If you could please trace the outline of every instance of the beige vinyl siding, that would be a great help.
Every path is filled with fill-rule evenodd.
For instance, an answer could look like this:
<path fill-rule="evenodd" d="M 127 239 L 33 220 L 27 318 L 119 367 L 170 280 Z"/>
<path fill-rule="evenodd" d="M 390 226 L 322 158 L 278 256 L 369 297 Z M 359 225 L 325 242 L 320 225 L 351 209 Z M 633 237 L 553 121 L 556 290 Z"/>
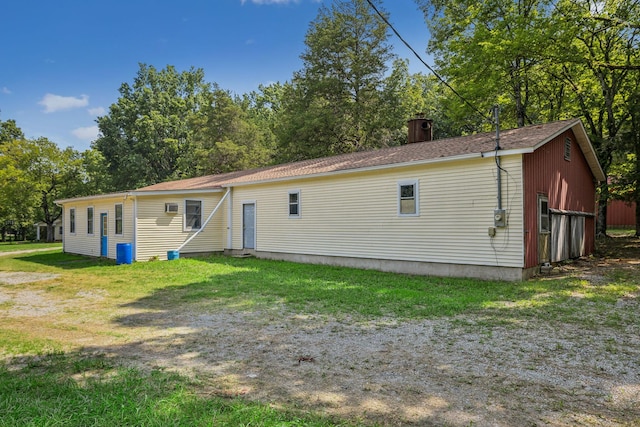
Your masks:
<path fill-rule="evenodd" d="M 134 204 L 132 200 L 121 198 L 97 199 L 86 201 L 75 201 L 67 203 L 63 206 L 64 211 L 63 242 L 65 252 L 100 257 L 101 219 L 101 213 L 108 213 L 108 258 L 116 259 L 116 244 L 121 243 L 133 243 L 134 237 Z M 123 235 L 115 235 L 115 204 L 123 204 Z M 87 207 L 94 207 L 94 219 L 93 234 L 87 234 Z M 75 234 L 69 234 L 69 211 L 75 207 Z"/>
<path fill-rule="evenodd" d="M 162 196 L 137 196 L 137 247 L 136 260 L 145 261 L 156 257 L 163 260 L 167 260 L 167 251 L 175 250 L 196 232 L 194 231 L 184 231 L 185 200 L 200 200 L 202 204 L 202 213 L 201 222 L 204 223 L 224 193 L 204 193 L 200 194 Z M 193 253 L 222 251 L 224 238 L 223 227 L 225 210 L 223 205 L 200 234 L 199 234 L 180 251 L 180 253 Z M 178 213 L 165 213 L 165 203 L 178 203 Z"/>
<path fill-rule="evenodd" d="M 493 211 L 497 207 L 496 166 L 493 158 L 438 163 L 380 171 L 336 175 L 328 177 L 237 187 L 233 191 L 233 249 L 242 249 L 242 202 L 256 201 L 256 250 L 260 251 L 380 259 L 434 262 L 479 265 L 523 267 L 523 246 L 521 156 L 512 156 L 502 160 L 502 166 L 509 174 L 503 173 L 503 206 L 508 212 L 508 228 L 498 228 L 496 237 L 490 238 L 487 231 L 493 224 Z M 419 216 L 398 216 L 398 182 L 418 180 L 419 198 Z M 300 190 L 300 218 L 290 218 L 288 214 L 288 193 L 294 190 Z"/>

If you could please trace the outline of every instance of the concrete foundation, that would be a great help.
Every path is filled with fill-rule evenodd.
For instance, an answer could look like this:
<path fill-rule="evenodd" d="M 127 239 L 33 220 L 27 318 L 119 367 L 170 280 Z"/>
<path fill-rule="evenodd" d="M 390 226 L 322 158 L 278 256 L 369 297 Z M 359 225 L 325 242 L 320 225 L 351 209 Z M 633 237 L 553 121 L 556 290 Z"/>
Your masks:
<path fill-rule="evenodd" d="M 531 276 L 531 272 L 515 267 L 502 267 L 437 263 L 395 260 L 372 259 L 299 254 L 245 250 L 225 250 L 225 254 L 232 255 L 252 255 L 258 258 L 313 264 L 331 265 L 406 274 L 432 276 L 474 278 L 486 280 L 521 281 Z"/>

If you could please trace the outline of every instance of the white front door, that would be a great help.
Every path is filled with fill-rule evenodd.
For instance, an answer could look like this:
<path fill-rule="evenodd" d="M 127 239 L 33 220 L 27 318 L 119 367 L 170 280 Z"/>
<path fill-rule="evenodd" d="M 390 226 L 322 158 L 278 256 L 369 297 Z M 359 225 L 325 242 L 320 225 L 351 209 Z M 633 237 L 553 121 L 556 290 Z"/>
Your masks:
<path fill-rule="evenodd" d="M 247 203 L 243 205 L 243 249 L 255 249 L 255 203 Z"/>

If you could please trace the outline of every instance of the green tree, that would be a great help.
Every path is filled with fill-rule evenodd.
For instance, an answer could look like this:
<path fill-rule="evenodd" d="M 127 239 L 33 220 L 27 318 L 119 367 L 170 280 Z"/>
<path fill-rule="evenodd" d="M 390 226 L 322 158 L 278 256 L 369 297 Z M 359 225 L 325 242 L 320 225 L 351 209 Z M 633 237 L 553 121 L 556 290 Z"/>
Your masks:
<path fill-rule="evenodd" d="M 181 162 L 182 169 L 178 168 L 180 156 L 193 149 L 193 130 L 191 125 L 202 112 L 206 104 L 205 96 L 210 90 L 210 86 L 204 80 L 204 73 L 202 69 L 192 69 L 179 73 L 171 65 L 159 71 L 152 66 L 141 64 L 132 86 L 124 82 L 119 89 L 120 96 L 115 104 L 110 105 L 108 114 L 97 119 L 101 135 L 93 144 L 93 148 L 100 151 L 107 163 L 109 172 L 113 180 L 113 188 L 117 190 L 131 189 L 171 179 L 192 176 L 196 172 L 187 162 Z"/>
<path fill-rule="evenodd" d="M 39 138 L 34 140 L 18 139 L 3 143 L 2 148 L 0 180 L 0 196 L 6 203 L 3 214 L 13 222 L 16 228 L 32 227 L 35 222 L 41 221 L 47 224 L 47 241 L 53 241 L 54 237 L 53 228 L 55 222 L 62 214 L 61 209 L 53 202 L 58 198 L 78 196 L 81 171 L 80 156 L 78 152 L 70 148 L 61 151 L 56 144 L 45 138 Z"/>
<path fill-rule="evenodd" d="M 481 2 L 466 0 L 449 1 L 441 0 L 423 0 L 418 2 L 425 12 L 431 35 L 429 48 L 434 53 L 438 70 L 464 99 L 481 111 L 488 111 L 496 103 L 502 106 L 503 116 L 500 121 L 506 124 L 521 127 L 536 120 L 540 106 L 535 103 L 537 99 L 546 99 L 543 87 L 539 84 L 545 63 L 547 49 L 556 29 L 548 18 L 552 3 L 548 0 L 492 0 Z M 484 116 L 478 117 L 477 111 L 470 109 L 468 103 L 457 100 L 450 104 L 452 116 L 461 123 L 465 122 L 475 127 L 482 127 Z"/>
<path fill-rule="evenodd" d="M 19 139 L 25 139 L 24 135 L 21 129 L 17 125 L 15 120 L 11 120 L 4 121 L 0 121 L 0 144 L 14 140 Z"/>
<path fill-rule="evenodd" d="M 2 241 L 5 241 L 7 232 L 12 229 L 21 222 L 18 218 L 30 217 L 33 212 L 33 204 L 29 198 L 31 185 L 22 169 L 14 163 L 11 156 L 12 146 L 16 144 L 20 141 L 24 140 L 24 135 L 22 131 L 17 125 L 14 119 L 5 121 L 0 121 L 0 229 Z"/>
<path fill-rule="evenodd" d="M 53 203 L 56 199 L 102 193 L 111 189 L 109 177 L 104 166 L 104 160 L 99 152 L 91 150 L 80 153 L 70 148 L 62 150 L 54 143 L 45 138 L 40 138 L 33 140 L 26 139 L 14 120 L 0 122 L 0 225 L 3 241 L 10 223 L 13 230 L 21 230 L 24 237 L 24 230 L 32 228 L 35 222 L 45 222 L 47 226 L 47 240 L 54 240 L 53 225 L 61 215 L 61 209 Z"/>
<path fill-rule="evenodd" d="M 443 86 L 432 74 L 426 75 L 421 73 L 409 74 L 409 60 L 399 59 L 394 61 L 390 75 L 386 78 L 382 94 L 386 106 L 385 115 L 385 126 L 393 136 L 390 145 L 394 145 L 406 142 L 407 138 L 407 120 L 417 114 L 421 114 L 428 118 L 433 120 L 434 126 L 433 135 L 434 139 L 458 136 L 462 130 L 449 117 L 445 103 L 447 99 Z"/>
<path fill-rule="evenodd" d="M 322 6 L 305 37 L 306 51 L 301 55 L 304 69 L 295 73 L 291 82 L 282 87 L 282 104 L 275 130 L 279 143 L 279 161 L 296 160 L 361 150 L 384 145 L 386 129 L 382 118 L 387 108 L 381 95 L 388 63 L 393 57 L 392 49 L 389 44 L 386 24 L 375 15 L 365 0 L 343 0 L 332 3 L 331 7 Z"/>
<path fill-rule="evenodd" d="M 80 153 L 80 157 L 78 161 L 77 174 L 78 178 L 76 182 L 77 187 L 74 191 L 75 196 L 79 196 L 101 194 L 108 193 L 116 190 L 112 183 L 112 178 L 106 165 L 107 162 L 101 152 L 92 148 Z"/>
<path fill-rule="evenodd" d="M 542 0 L 491 0 L 486 2 L 430 0 L 418 0 L 431 20 L 429 27 L 433 36 L 430 46 L 435 52 L 439 68 L 461 95 L 482 110 L 495 101 L 504 106 L 502 123 L 519 125 L 578 116 L 583 118 L 605 173 L 616 155 L 623 155 L 625 148 L 620 142 L 619 133 L 630 117 L 628 98 L 637 88 L 633 75 L 640 70 L 638 48 L 640 4 L 633 0 L 609 0 L 603 1 L 567 0 L 554 1 Z M 601 185 L 597 231 L 600 235 L 606 233 L 606 207 L 609 193 L 606 181 Z M 469 113 L 463 102 L 457 102 L 458 108 L 452 112 L 457 121 L 464 122 Z"/>
<path fill-rule="evenodd" d="M 640 27 L 638 20 L 640 13 L 640 4 L 632 0 L 609 0 L 601 2 L 588 2 L 580 0 L 565 0 L 557 4 L 554 17 L 562 25 L 558 37 L 562 51 L 557 53 L 558 65 L 549 68 L 560 81 L 565 83 L 572 96 L 586 125 L 602 166 L 607 175 L 615 158 L 625 158 L 631 145 L 622 143 L 620 135 L 632 116 L 634 103 L 632 99 L 638 90 L 638 71 L 640 67 Z M 606 235 L 607 204 L 610 194 L 608 182 L 602 182 L 599 189 L 597 234 Z"/>
<path fill-rule="evenodd" d="M 627 126 L 621 133 L 622 144 L 627 145 L 627 153 L 612 163 L 609 172 L 611 180 L 609 187 L 609 191 L 612 198 L 625 201 L 630 203 L 635 201 L 636 207 L 635 218 L 636 236 L 640 236 L 640 93 L 638 91 L 629 99 L 630 109 L 630 119 Z"/>
<path fill-rule="evenodd" d="M 193 133 L 193 150 L 182 157 L 182 161 L 192 164 L 196 175 L 221 173 L 263 166 L 270 162 L 273 152 L 273 137 L 268 127 L 261 127 L 257 117 L 252 118 L 247 104 L 240 99 L 234 99 L 228 91 L 220 89 L 217 85 L 213 85 L 212 91 L 205 95 L 206 103 L 202 108 L 202 113 L 192 121 Z"/>

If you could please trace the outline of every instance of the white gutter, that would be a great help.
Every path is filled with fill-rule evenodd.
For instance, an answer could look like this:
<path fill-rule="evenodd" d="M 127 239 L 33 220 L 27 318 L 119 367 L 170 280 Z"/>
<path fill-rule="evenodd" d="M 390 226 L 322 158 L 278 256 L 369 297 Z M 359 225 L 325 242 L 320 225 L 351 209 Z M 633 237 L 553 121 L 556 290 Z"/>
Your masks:
<path fill-rule="evenodd" d="M 227 211 L 227 248 L 232 250 L 233 246 L 233 194 L 229 194 L 229 201 Z M 230 190 L 232 187 L 227 188 Z"/>
<path fill-rule="evenodd" d="M 130 192 L 120 192 L 116 193 L 86 196 L 74 198 L 62 199 L 54 200 L 54 203 L 60 206 L 61 205 L 67 203 L 74 202 L 87 201 L 91 201 L 101 199 L 125 199 L 129 196 L 134 195 Z"/>
<path fill-rule="evenodd" d="M 224 191 L 220 188 L 196 189 L 172 190 L 139 191 L 131 191 L 94 195 L 55 200 L 54 203 L 60 205 L 71 202 L 90 201 L 102 199 L 116 199 L 140 196 L 164 196 L 206 193 L 218 193 Z"/>
<path fill-rule="evenodd" d="M 230 194 L 231 188 L 228 188 L 226 192 L 209 216 L 197 231 L 183 243 L 176 249 L 178 252 L 185 246 L 194 238 L 201 232 L 203 231 L 208 223 L 220 207 L 229 194 Z"/>
<path fill-rule="evenodd" d="M 137 231 L 138 225 L 138 207 L 137 198 L 133 196 L 133 204 L 134 202 L 133 213 L 133 261 L 137 260 L 137 251 L 138 235 Z"/>
<path fill-rule="evenodd" d="M 134 196 L 162 196 L 181 195 L 188 194 L 211 193 L 218 193 L 224 191 L 220 188 L 209 188 L 205 189 L 192 189 L 164 190 L 142 191 L 132 191 L 130 194 Z"/>

